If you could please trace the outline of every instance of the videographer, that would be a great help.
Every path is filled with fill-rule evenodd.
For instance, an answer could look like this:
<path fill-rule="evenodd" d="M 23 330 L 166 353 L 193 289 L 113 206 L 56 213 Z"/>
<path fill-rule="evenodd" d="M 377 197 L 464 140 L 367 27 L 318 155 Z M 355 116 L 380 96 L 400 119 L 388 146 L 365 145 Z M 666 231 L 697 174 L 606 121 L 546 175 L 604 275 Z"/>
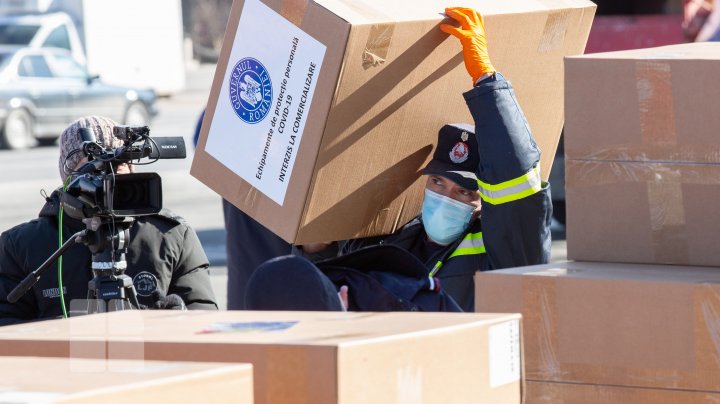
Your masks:
<path fill-rule="evenodd" d="M 48 197 L 37 219 L 18 225 L 0 235 L 0 326 L 34 320 L 61 317 L 74 299 L 88 299 L 88 283 L 93 277 L 90 248 L 82 244 L 72 245 L 29 291 L 13 304 L 8 301 L 8 294 L 30 273 L 37 268 L 58 249 L 61 244 L 86 227 L 85 223 L 70 216 L 66 212 L 60 216 L 60 187 Z M 124 273 L 131 278 L 140 304 L 150 308 L 181 308 L 218 310 L 208 273 L 208 260 L 194 230 L 180 217 L 164 209 L 160 213 L 135 217 L 129 229 L 129 242 L 126 255 L 127 268 Z M 67 186 L 70 173 L 88 161 L 79 151 L 83 145 L 80 128 L 91 128 L 100 144 L 105 148 L 116 148 L 124 143 L 113 136 L 113 128 L 118 125 L 109 118 L 90 116 L 78 119 L 65 129 L 61 135 L 59 164 L 60 176 Z M 132 173 L 132 165 L 123 163 L 113 167 L 116 174 Z M 59 277 L 62 281 L 62 300 L 60 295 Z M 64 311 L 61 302 L 65 304 Z"/>

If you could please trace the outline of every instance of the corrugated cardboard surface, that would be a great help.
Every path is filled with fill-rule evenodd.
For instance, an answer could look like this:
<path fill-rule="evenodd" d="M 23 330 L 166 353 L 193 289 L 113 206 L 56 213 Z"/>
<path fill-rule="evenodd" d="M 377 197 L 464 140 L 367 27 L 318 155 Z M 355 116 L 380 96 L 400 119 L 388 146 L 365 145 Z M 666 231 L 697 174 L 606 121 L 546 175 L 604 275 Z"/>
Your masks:
<path fill-rule="evenodd" d="M 720 99 L 720 87 L 707 84 L 720 80 L 720 43 L 698 43 L 582 56 L 566 59 L 566 190 L 568 257 L 576 260 L 720 266 L 720 258 L 716 253 L 720 240 L 717 230 L 720 223 L 715 201 L 720 194 L 720 146 L 717 135 L 720 117 L 712 100 Z"/>
<path fill-rule="evenodd" d="M 720 243 L 720 217 L 717 213 L 717 202 L 720 197 L 720 164 L 613 162 L 603 162 L 579 160 L 566 160 L 567 251 L 569 259 L 609 262 L 624 262 L 720 266 L 718 247 Z"/>
<path fill-rule="evenodd" d="M 566 159 L 609 161 L 675 162 L 720 163 L 720 145 L 717 141 L 717 129 L 720 125 L 720 117 L 712 100 L 720 99 L 720 88 L 708 84 L 720 81 L 720 43 L 692 43 L 654 48 L 584 55 L 566 59 L 565 98 L 566 102 L 565 147 Z"/>
<path fill-rule="evenodd" d="M 0 355 L 40 355 L 66 357 L 73 354 L 104 357 L 161 360 L 229 362 L 253 363 L 255 403 L 358 403 L 421 402 L 425 403 L 474 402 L 480 396 L 490 402 L 517 403 L 521 401 L 520 370 L 516 369 L 518 379 L 491 387 L 491 380 L 504 370 L 505 363 L 492 358 L 500 350 L 497 344 L 519 350 L 520 341 L 498 341 L 490 336 L 492 331 L 520 321 L 518 314 L 501 315 L 461 313 L 360 313 L 261 312 L 134 312 L 103 314 L 0 328 Z M 237 332 L 202 333 L 217 323 L 235 323 Z"/>
<path fill-rule="evenodd" d="M 716 268 L 574 262 L 561 263 L 486 272 L 476 275 L 476 312 L 510 311 L 522 313 L 526 376 L 528 381 L 575 383 L 720 392 L 720 272 Z"/>
<path fill-rule="evenodd" d="M 3 357 L 0 373 L 0 402 L 53 403 L 57 402 L 68 403 L 189 402 L 229 402 L 247 404 L 253 404 L 252 366 L 248 364 L 229 365 L 222 364 L 152 361 L 63 358 L 17 357 Z"/>
<path fill-rule="evenodd" d="M 679 390 L 661 389 L 630 388 L 626 387 L 585 384 L 551 383 L 530 381 L 526 383 L 527 391 L 525 404 L 614 404 L 621 403 L 644 404 L 703 404 L 720 402 L 720 393 L 714 392 L 686 391 Z"/>
<path fill-rule="evenodd" d="M 423 185 L 418 172 L 429 158 L 439 128 L 447 122 L 469 122 L 471 118 L 461 95 L 471 84 L 462 62 L 459 42 L 439 31 L 440 13 L 452 2 L 427 0 L 397 2 L 324 0 L 320 2 L 265 1 L 267 5 L 327 46 L 307 124 L 283 207 L 275 203 L 205 152 L 206 139 L 218 100 L 221 87 L 243 3 L 239 0 L 234 3 L 209 102 L 206 116 L 191 173 L 217 192 L 286 240 L 303 243 L 391 233 L 419 212 Z M 543 177 L 547 179 L 563 122 L 562 101 L 562 60 L 564 55 L 582 54 L 596 6 L 587 0 L 497 2 L 489 0 L 475 0 L 465 5 L 485 12 L 491 57 L 496 68 L 512 81 L 543 154 Z"/>

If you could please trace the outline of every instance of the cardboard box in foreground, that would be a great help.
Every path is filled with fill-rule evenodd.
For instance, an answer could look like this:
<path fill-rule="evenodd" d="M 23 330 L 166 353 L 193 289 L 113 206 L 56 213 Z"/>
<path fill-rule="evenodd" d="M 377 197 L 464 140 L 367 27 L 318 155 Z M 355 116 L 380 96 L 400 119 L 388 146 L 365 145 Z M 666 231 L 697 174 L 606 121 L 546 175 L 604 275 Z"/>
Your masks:
<path fill-rule="evenodd" d="M 720 87 L 710 84 L 720 82 L 720 43 L 693 43 L 655 48 L 587 55 L 566 59 L 566 123 L 565 127 L 567 234 L 568 259 L 588 261 L 650 263 L 688 265 L 720 266 L 718 247 L 720 243 L 720 217 L 717 213 L 717 202 L 720 197 L 720 115 L 717 111 Z"/>
<path fill-rule="evenodd" d="M 614 386 L 582 384 L 552 383 L 528 381 L 526 385 L 526 404 L 616 404 L 620 403 L 643 404 L 703 404 L 720 402 L 720 393 L 716 392 L 689 391 L 679 390 L 635 388 Z"/>
<path fill-rule="evenodd" d="M 220 364 L 154 361 L 32 357 L 3 357 L 0 373 L 0 403 L 102 403 L 106 404 L 142 402 L 167 403 L 210 403 L 231 402 L 241 404 L 253 404 L 252 366 L 248 364 Z"/>
<path fill-rule="evenodd" d="M 687 390 L 720 393 L 720 272 L 717 268 L 576 262 L 566 262 L 478 273 L 476 277 L 476 311 L 491 312 L 501 311 L 520 312 L 523 316 L 525 370 L 527 381 L 609 385 L 642 388 Z"/>
<path fill-rule="evenodd" d="M 391 233 L 419 213 L 424 183 L 418 172 L 430 158 L 439 128 L 445 123 L 472 122 L 461 93 L 471 89 L 471 80 L 464 68 L 460 42 L 438 30 L 445 7 L 457 5 L 449 0 L 348 1 L 236 0 L 233 4 L 191 174 L 285 240 L 298 243 L 334 240 Z M 472 0 L 464 4 L 484 13 L 492 62 L 513 84 L 543 154 L 541 165 L 547 179 L 563 123 L 563 56 L 583 53 L 596 6 L 588 0 L 541 1 L 533 0 L 502 1 Z"/>
<path fill-rule="evenodd" d="M 239 311 L 221 312 L 126 311 L 4 327 L 0 327 L 0 355 L 38 355 L 76 358 L 84 356 L 157 360 L 253 363 L 255 404 L 288 403 L 467 403 L 471 402 L 520 403 L 522 368 L 520 330 L 520 316 L 515 314 L 433 313 L 385 313 L 263 312 Z"/>

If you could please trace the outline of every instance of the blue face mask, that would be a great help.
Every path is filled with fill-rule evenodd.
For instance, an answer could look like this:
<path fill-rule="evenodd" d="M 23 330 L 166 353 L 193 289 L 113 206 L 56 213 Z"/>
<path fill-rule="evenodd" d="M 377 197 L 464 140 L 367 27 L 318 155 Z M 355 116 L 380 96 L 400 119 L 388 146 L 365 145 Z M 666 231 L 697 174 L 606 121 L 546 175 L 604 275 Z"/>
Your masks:
<path fill-rule="evenodd" d="M 441 245 L 447 245 L 454 241 L 465 231 L 469 224 L 475 207 L 444 196 L 425 188 L 425 195 L 422 207 L 422 219 L 425 230 L 429 238 L 434 242 Z"/>

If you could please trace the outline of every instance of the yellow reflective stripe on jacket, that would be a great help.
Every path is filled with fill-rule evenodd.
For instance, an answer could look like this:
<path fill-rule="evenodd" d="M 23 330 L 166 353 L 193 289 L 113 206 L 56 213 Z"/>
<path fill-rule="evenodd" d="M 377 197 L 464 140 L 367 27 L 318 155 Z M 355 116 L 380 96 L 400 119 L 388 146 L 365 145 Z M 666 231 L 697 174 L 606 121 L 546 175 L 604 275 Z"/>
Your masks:
<path fill-rule="evenodd" d="M 471 233 L 467 234 L 454 251 L 447 259 L 457 256 L 482 254 L 486 252 L 482 236 L 482 231 L 477 233 Z M 437 261 L 435 265 L 429 274 L 431 278 L 436 275 L 443 265 L 443 261 Z"/>
<path fill-rule="evenodd" d="M 525 174 L 517 178 L 495 185 L 484 183 L 478 179 L 479 190 L 482 200 L 495 205 L 509 202 L 521 199 L 534 194 L 543 189 L 543 183 L 540 174 L 540 168 L 538 163 L 535 167 Z"/>
<path fill-rule="evenodd" d="M 471 233 L 467 235 L 461 242 L 455 250 L 448 258 L 448 259 L 456 256 L 467 255 L 481 254 L 486 252 L 482 236 L 482 231 L 477 233 Z"/>

